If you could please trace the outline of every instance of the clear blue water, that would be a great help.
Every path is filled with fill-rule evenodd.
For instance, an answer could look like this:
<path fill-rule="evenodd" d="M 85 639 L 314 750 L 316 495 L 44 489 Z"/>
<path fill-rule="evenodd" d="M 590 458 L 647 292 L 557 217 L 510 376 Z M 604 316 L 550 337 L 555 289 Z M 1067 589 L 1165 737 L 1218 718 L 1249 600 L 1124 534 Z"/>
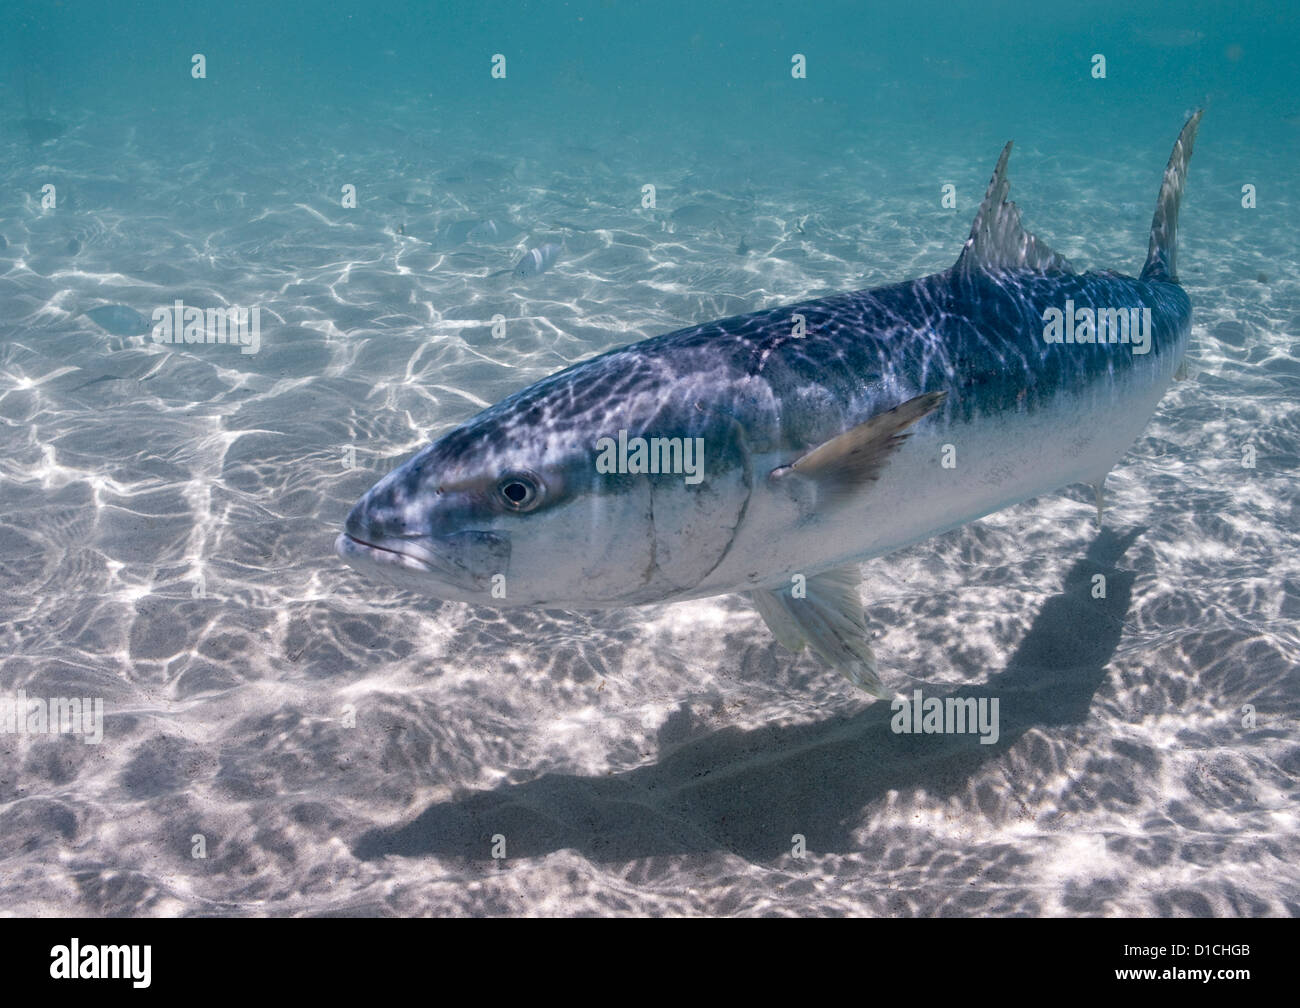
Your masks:
<path fill-rule="evenodd" d="M 23 914 L 526 913 L 1293 915 L 1300 909 L 1298 694 L 1300 659 L 1300 283 L 1295 266 L 1300 117 L 1295 14 L 1284 6 L 1091 4 L 1069 13 L 1027 3 L 740 5 L 582 3 L 9 5 L 0 53 L 0 698 L 101 698 L 103 739 L 0 732 L 0 912 Z M 739 596 L 590 614 L 445 605 L 364 582 L 332 553 L 347 508 L 376 478 L 489 403 L 601 350 L 710 319 L 931 273 L 954 262 L 1003 142 L 1013 138 L 1012 193 L 1034 232 L 1083 267 L 1139 270 L 1161 172 L 1186 112 L 1206 105 L 1180 225 L 1180 274 L 1195 306 L 1188 380 L 1175 384 L 1110 482 L 1106 532 L 1097 532 L 1088 488 L 1068 487 L 864 566 L 863 599 L 883 675 L 899 691 L 1000 699 L 1000 739 L 893 734 L 889 714 L 811 656 L 786 653 Z M 144 331 L 157 309 L 177 302 L 260 310 L 258 348 L 157 343 Z M 550 242 L 564 252 L 538 276 L 511 274 L 524 252 Z M 1089 594 L 1095 572 L 1108 575 L 1106 600 Z M 791 77 L 793 54 L 807 56 L 807 79 Z"/>

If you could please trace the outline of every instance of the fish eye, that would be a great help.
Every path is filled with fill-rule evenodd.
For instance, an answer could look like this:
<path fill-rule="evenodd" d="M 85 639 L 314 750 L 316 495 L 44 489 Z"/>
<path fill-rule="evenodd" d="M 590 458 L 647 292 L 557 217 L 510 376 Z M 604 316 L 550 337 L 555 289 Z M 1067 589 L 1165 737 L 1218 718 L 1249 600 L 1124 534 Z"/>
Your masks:
<path fill-rule="evenodd" d="M 540 480 L 530 472 L 512 471 L 505 474 L 498 483 L 497 491 L 502 504 L 510 511 L 519 512 L 531 511 L 541 503 L 543 489 Z"/>

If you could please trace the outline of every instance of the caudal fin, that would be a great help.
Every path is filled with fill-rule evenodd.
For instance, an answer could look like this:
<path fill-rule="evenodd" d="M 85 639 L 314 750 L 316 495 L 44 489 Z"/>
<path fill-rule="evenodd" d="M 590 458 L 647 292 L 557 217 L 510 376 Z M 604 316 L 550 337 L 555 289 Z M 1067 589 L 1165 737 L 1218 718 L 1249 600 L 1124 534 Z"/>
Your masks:
<path fill-rule="evenodd" d="M 1175 144 L 1165 171 L 1151 227 L 1148 258 L 1140 275 L 1140 280 L 1178 282 L 1176 271 L 1176 243 L 1179 209 L 1196 135 L 1204 110 L 1199 108 L 1186 122 Z"/>

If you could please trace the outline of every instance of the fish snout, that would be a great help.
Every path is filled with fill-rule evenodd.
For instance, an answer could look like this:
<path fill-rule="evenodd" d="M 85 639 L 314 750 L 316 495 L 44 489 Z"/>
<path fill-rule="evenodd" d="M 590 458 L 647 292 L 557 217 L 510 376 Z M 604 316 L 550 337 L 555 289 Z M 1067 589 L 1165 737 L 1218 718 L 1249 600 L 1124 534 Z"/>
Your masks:
<path fill-rule="evenodd" d="M 409 588 L 413 577 L 422 589 L 446 597 L 461 597 L 461 592 L 484 593 L 491 587 L 492 578 L 507 571 L 512 547 L 508 535 L 486 530 L 434 530 L 430 521 L 416 508 L 406 507 L 382 484 L 360 500 L 351 510 L 335 543 L 336 553 L 350 565 L 365 570 L 375 570 Z"/>
<path fill-rule="evenodd" d="M 385 527 L 386 523 L 375 521 L 375 511 L 370 506 L 370 496 L 366 495 L 353 506 L 345 521 L 344 534 L 363 543 L 372 544 L 391 536 L 391 532 Z"/>
<path fill-rule="evenodd" d="M 344 539 L 350 539 L 358 546 L 373 549 L 391 549 L 391 544 L 418 539 L 427 532 L 427 527 L 421 529 L 413 519 L 413 509 L 398 506 L 390 487 L 381 484 L 362 497 L 353 507 L 345 520 L 343 534 L 337 542 L 337 551 L 346 557 Z"/>

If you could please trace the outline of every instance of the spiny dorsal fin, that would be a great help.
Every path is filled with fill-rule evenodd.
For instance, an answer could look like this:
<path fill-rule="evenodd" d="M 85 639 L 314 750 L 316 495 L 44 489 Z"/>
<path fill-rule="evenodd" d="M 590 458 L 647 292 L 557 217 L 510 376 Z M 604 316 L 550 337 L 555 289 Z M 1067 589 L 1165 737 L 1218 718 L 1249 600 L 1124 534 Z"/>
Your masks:
<path fill-rule="evenodd" d="M 975 218 L 970 235 L 956 264 L 956 269 L 968 272 L 979 270 L 998 271 L 1018 269 L 1071 273 L 1077 272 L 1068 260 L 1053 251 L 1044 243 L 1022 228 L 1018 206 L 1007 199 L 1010 184 L 1005 171 L 1013 143 L 1008 142 L 1002 151 L 982 204 Z"/>

